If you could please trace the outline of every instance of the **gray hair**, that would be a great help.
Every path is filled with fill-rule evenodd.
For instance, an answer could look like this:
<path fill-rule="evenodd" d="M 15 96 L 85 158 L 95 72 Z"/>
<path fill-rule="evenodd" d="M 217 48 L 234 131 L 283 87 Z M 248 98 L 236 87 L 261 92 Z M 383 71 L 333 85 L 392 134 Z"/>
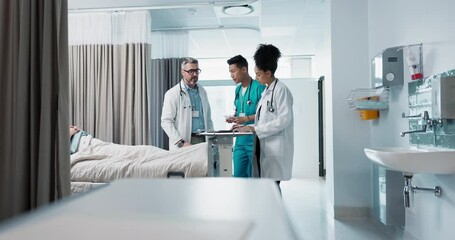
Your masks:
<path fill-rule="evenodd" d="M 182 59 L 181 68 L 182 69 L 184 69 L 186 64 L 190 63 L 195 64 L 199 63 L 198 62 L 198 60 L 194 58 L 190 57 L 186 57 Z"/>

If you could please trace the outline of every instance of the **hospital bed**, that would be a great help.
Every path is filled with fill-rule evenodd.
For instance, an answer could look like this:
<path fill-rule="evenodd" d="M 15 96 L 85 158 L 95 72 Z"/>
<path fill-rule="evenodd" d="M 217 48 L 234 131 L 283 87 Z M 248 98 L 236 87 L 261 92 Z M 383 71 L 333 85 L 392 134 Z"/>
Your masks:
<path fill-rule="evenodd" d="M 122 145 L 104 142 L 89 135 L 81 138 L 79 145 L 79 149 L 75 154 L 71 155 L 71 189 L 73 193 L 84 192 L 97 187 L 111 182 L 118 179 L 127 178 L 150 178 L 191 177 L 232 177 L 232 151 L 233 139 L 238 136 L 253 134 L 220 130 L 222 131 L 201 132 L 200 135 L 208 137 L 208 142 L 194 145 L 176 150 L 168 151 L 151 146 L 134 146 Z"/>
<path fill-rule="evenodd" d="M 94 188 L 98 186 L 112 182 L 118 179 L 127 178 L 157 178 L 180 177 L 206 177 L 208 174 L 208 158 L 209 150 L 208 143 L 202 143 L 179 149 L 170 151 L 165 150 L 151 146 L 136 146 L 122 145 L 104 142 L 89 135 L 81 138 L 78 151 L 71 155 L 71 189 L 73 193 L 83 192 Z"/>

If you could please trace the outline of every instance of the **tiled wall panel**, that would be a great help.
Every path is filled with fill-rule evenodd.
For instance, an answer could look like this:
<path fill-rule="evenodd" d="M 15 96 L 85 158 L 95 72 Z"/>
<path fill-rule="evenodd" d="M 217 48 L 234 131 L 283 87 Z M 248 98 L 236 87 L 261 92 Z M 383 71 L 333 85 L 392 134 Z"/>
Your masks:
<path fill-rule="evenodd" d="M 449 119 L 443 119 L 443 127 L 435 126 L 432 128 L 427 128 L 427 132 L 423 133 L 414 133 L 409 135 L 410 144 L 413 145 L 434 147 L 447 148 L 451 148 L 455 149 L 455 120 Z M 432 118 L 431 95 L 431 83 L 432 79 L 448 76 L 455 76 L 455 69 L 450 71 L 428 77 L 422 80 L 410 82 L 408 83 L 409 99 L 409 115 L 414 115 L 423 114 L 424 111 L 428 111 L 430 118 Z M 421 129 L 423 127 L 419 124 L 420 118 L 409 118 L 409 127 L 410 131 Z"/>

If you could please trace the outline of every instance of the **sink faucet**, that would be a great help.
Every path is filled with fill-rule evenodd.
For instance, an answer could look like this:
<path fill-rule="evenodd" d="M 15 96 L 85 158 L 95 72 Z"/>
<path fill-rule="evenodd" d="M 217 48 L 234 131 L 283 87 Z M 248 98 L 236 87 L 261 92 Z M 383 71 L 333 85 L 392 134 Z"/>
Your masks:
<path fill-rule="evenodd" d="M 400 136 L 403 137 L 407 134 L 418 133 L 426 132 L 426 127 L 428 126 L 424 125 L 423 124 L 422 129 L 418 130 L 408 131 L 402 132 L 401 131 Z"/>
<path fill-rule="evenodd" d="M 420 119 L 419 124 L 420 125 L 422 125 L 422 128 L 419 130 L 415 130 L 411 131 L 401 132 L 400 136 L 403 137 L 407 134 L 415 133 L 419 133 L 426 132 L 427 128 L 427 126 L 432 127 L 433 125 L 433 120 L 429 118 L 429 116 L 428 111 L 424 111 L 423 116 L 422 115 L 422 114 L 411 116 L 406 116 L 405 113 L 402 113 L 402 118 L 408 118 L 421 117 L 423 121 L 423 123 Z"/>

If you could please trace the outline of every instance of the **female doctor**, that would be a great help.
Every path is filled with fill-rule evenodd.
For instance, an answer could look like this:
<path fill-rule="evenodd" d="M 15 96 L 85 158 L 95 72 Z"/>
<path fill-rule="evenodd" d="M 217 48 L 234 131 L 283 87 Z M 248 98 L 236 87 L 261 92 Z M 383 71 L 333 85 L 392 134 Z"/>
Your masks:
<path fill-rule="evenodd" d="M 256 159 L 253 159 L 253 177 L 269 178 L 274 179 L 279 187 L 281 180 L 290 180 L 292 176 L 292 172 L 294 144 L 293 102 L 293 97 L 290 91 L 274 74 L 277 68 L 277 64 L 278 60 L 281 55 L 279 49 L 272 45 L 260 44 L 254 55 L 256 79 L 262 84 L 268 86 L 262 94 L 261 98 L 257 106 L 254 126 L 244 126 L 238 129 L 240 131 L 254 131 L 257 137 L 255 149 Z"/>

